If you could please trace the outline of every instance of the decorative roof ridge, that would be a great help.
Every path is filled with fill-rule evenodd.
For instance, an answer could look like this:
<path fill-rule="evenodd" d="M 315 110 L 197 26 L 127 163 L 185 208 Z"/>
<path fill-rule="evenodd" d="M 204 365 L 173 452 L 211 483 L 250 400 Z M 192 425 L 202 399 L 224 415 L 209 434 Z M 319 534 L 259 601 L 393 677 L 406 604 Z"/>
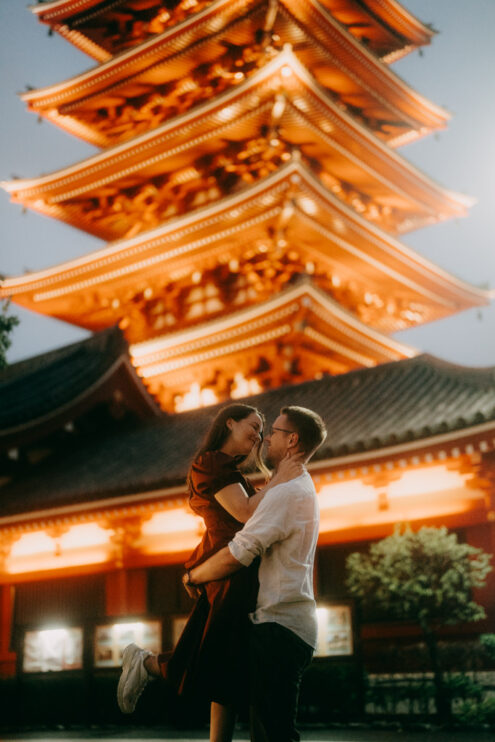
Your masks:
<path fill-rule="evenodd" d="M 388 361 L 371 368 L 362 368 L 354 369 L 337 378 L 342 379 L 348 379 L 352 380 L 365 372 L 369 374 L 387 374 L 389 370 L 393 372 L 397 371 L 403 373 L 409 372 L 413 369 L 420 368 L 439 377 L 451 379 L 456 382 L 467 383 L 471 385 L 477 385 L 481 383 L 491 388 L 495 388 L 495 366 L 481 367 L 472 367 L 460 365 L 438 357 L 426 352 L 419 352 L 413 356 L 397 361 Z M 495 417 L 495 406 L 494 408 L 494 419 Z"/>
<path fill-rule="evenodd" d="M 371 378 L 385 375 L 390 372 L 403 373 L 419 367 L 439 375 L 456 378 L 468 382 L 471 378 L 474 383 L 485 380 L 493 389 L 495 381 L 495 366 L 483 367 L 466 367 L 437 357 L 431 354 L 419 352 L 412 356 L 397 360 L 387 361 L 372 367 L 353 369 L 342 374 L 332 376 L 327 374 L 320 379 L 312 379 L 301 382 L 296 385 L 288 384 L 276 388 L 281 391 L 296 387 L 303 389 L 322 384 L 349 385 L 354 386 L 355 380 L 362 377 Z M 258 398 L 260 394 L 252 395 L 246 399 Z M 494 408 L 494 420 L 495 418 L 495 406 Z"/>
<path fill-rule="evenodd" d="M 354 369 L 341 374 L 333 375 L 324 375 L 318 379 L 311 379 L 294 384 L 288 383 L 266 391 L 244 397 L 240 401 L 262 407 L 262 397 L 283 396 L 287 391 L 293 395 L 297 392 L 304 392 L 325 387 L 357 387 L 361 379 L 386 378 L 391 373 L 403 375 L 410 372 L 416 368 L 421 368 L 441 376 L 441 368 L 459 371 L 460 380 L 469 383 L 471 377 L 474 386 L 480 381 L 485 381 L 483 374 L 485 372 L 486 381 L 490 389 L 494 390 L 495 366 L 482 369 L 465 367 L 448 362 L 426 353 L 419 353 L 411 357 L 383 362 L 374 366 Z M 228 404 L 228 400 L 208 407 L 169 414 L 169 418 L 181 418 L 187 416 L 193 416 L 201 411 L 210 410 L 212 418 L 217 410 Z M 495 404 L 490 419 L 495 425 Z M 443 374 L 450 379 L 450 373 Z M 464 426 L 460 426 L 459 430 L 464 430 Z"/>
<path fill-rule="evenodd" d="M 461 377 L 465 380 L 471 378 L 477 381 L 485 381 L 492 386 L 495 384 L 495 366 L 467 366 L 443 359 L 427 352 L 417 355 L 415 359 L 422 359 L 423 363 L 438 373 L 449 375 L 453 378 Z"/>

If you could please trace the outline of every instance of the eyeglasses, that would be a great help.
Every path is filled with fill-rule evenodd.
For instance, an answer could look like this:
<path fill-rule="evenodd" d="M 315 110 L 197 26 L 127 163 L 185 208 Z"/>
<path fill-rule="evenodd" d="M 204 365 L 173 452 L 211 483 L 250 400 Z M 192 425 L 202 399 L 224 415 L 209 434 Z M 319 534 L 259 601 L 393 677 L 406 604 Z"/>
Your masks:
<path fill-rule="evenodd" d="M 269 433 L 270 436 L 272 436 L 274 432 L 278 431 L 281 432 L 288 434 L 294 433 L 296 431 L 284 429 L 277 427 L 271 427 Z"/>

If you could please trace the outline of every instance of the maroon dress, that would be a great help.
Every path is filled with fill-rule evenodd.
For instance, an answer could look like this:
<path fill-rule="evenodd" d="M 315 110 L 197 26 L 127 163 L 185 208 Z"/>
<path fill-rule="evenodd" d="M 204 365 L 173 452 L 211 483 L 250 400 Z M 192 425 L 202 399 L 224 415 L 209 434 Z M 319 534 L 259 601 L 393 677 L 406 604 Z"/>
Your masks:
<path fill-rule="evenodd" d="M 179 694 L 199 697 L 226 705 L 244 706 L 247 698 L 249 612 L 255 609 L 258 586 L 258 560 L 248 568 L 243 568 L 226 578 L 205 584 L 201 595 L 171 656 L 159 655 L 158 659 L 163 676 L 173 685 Z M 215 499 L 215 494 L 227 485 L 240 483 L 251 497 L 256 491 L 238 469 L 234 458 L 220 451 L 210 451 L 201 455 L 191 466 L 189 501 L 192 510 L 203 518 L 206 528 L 203 538 L 186 563 L 186 568 L 190 569 L 200 564 L 229 543 L 235 534 L 244 525 L 229 514 Z"/>

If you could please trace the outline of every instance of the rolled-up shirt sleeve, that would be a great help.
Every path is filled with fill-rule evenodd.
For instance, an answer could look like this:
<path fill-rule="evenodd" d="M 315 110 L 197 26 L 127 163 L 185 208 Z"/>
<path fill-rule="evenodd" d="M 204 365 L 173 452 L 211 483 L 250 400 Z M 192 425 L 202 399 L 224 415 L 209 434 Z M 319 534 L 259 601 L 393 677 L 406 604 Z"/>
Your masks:
<path fill-rule="evenodd" d="M 244 566 L 249 566 L 256 557 L 263 555 L 272 544 L 288 537 L 294 527 L 293 520 L 290 516 L 291 510 L 291 499 L 289 483 L 284 483 L 274 487 L 267 492 L 254 513 L 241 530 L 236 533 L 233 539 L 229 542 L 228 547 L 233 557 Z"/>

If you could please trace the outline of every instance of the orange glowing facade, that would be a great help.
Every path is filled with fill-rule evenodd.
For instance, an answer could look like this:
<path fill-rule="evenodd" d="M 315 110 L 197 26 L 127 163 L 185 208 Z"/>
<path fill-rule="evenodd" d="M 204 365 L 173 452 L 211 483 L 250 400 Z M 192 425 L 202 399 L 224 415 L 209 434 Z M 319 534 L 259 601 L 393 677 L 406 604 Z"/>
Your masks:
<path fill-rule="evenodd" d="M 12 674 L 14 659 L 9 643 L 13 584 L 28 590 L 40 580 L 98 578 L 104 598 L 99 611 L 109 617 L 144 616 L 155 599 L 153 571 L 178 564 L 198 540 L 202 524 L 188 512 L 184 485 L 187 465 L 212 414 L 207 405 L 249 397 L 272 417 L 286 403 L 304 404 L 322 412 L 330 428 L 329 441 L 311 467 L 322 506 L 320 564 L 333 550 L 389 534 L 396 523 L 448 525 L 473 544 L 495 551 L 495 424 L 492 373 L 447 366 L 392 339 L 392 333 L 488 303 L 491 293 L 464 283 L 413 252 L 399 241 L 402 234 L 439 221 L 466 215 L 470 200 L 437 185 L 398 154 L 400 146 L 446 127 L 448 114 L 406 85 L 390 68 L 395 60 L 429 42 L 433 33 L 394 0 L 175 0 L 53 0 L 31 8 L 40 20 L 97 61 L 80 76 L 22 95 L 30 111 L 101 148 L 100 153 L 57 172 L 2 184 L 15 202 L 104 239 L 101 249 L 47 269 L 3 281 L 0 294 L 30 309 L 93 330 L 95 337 L 30 367 L 17 365 L 0 383 L 0 393 L 38 388 L 40 366 L 60 389 L 57 404 L 8 411 L 0 438 L 4 502 L 24 504 L 0 509 L 0 671 Z M 78 389 L 58 372 L 69 360 L 79 372 L 86 362 L 96 372 Z M 494 618 L 493 580 L 479 597 Z M 118 427 L 119 414 L 140 420 L 136 427 Z M 116 324 L 127 342 L 116 341 Z"/>

